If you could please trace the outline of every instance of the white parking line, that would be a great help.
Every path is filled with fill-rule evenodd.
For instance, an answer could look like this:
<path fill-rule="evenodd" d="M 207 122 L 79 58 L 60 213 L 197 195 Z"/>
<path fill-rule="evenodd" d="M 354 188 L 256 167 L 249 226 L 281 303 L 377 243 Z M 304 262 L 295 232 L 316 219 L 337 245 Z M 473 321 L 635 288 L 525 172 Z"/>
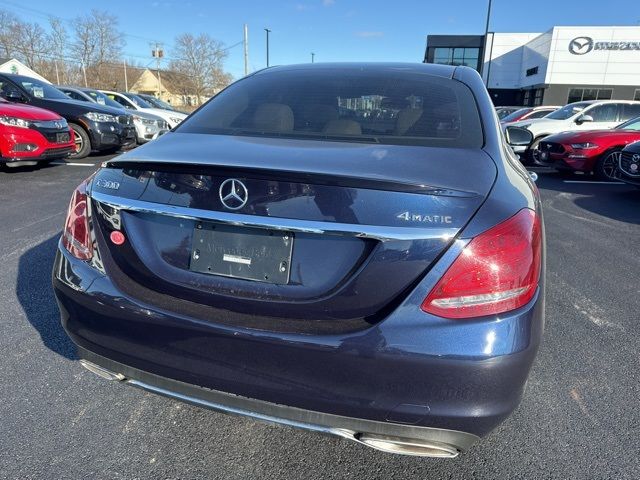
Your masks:
<path fill-rule="evenodd" d="M 73 162 L 75 163 L 59 162 L 52 162 L 49 164 L 54 165 L 60 165 L 79 166 L 95 166 L 95 164 L 91 163 L 79 163 Z"/>
<path fill-rule="evenodd" d="M 622 182 L 606 181 L 592 181 L 572 180 L 563 180 L 564 183 L 589 184 L 596 184 L 617 185 L 626 185 L 626 184 Z"/>

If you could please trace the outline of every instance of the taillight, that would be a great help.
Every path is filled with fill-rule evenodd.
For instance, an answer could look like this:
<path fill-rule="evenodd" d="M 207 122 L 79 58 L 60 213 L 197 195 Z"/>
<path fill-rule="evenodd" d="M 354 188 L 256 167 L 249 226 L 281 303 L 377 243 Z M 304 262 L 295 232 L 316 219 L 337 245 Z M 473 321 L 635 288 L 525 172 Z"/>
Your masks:
<path fill-rule="evenodd" d="M 77 187 L 72 196 L 69 206 L 62 237 L 63 246 L 75 257 L 82 260 L 88 260 L 92 258 L 93 250 L 90 236 L 86 188 L 86 182 L 84 182 Z"/>
<path fill-rule="evenodd" d="M 539 217 L 531 209 L 522 209 L 516 215 L 484 232 L 471 240 L 425 299 L 421 307 L 424 312 L 451 319 L 460 319 L 499 314 L 521 307 L 532 299 L 538 286 L 541 264 L 542 233 Z"/>

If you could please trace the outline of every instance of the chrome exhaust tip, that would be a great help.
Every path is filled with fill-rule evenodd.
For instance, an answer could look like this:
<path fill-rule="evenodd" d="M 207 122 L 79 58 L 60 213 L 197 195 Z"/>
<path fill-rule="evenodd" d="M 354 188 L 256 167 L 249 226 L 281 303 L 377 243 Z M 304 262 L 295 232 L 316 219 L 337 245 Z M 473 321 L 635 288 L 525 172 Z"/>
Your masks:
<path fill-rule="evenodd" d="M 460 452 L 455 446 L 443 443 L 432 441 L 380 435 L 372 434 L 359 434 L 354 437 L 356 441 L 372 448 L 389 453 L 417 456 L 436 458 L 456 458 Z"/>
<path fill-rule="evenodd" d="M 116 373 L 81 358 L 80 364 L 85 368 L 91 372 L 105 379 L 113 381 L 123 381 L 127 378 L 120 373 Z"/>

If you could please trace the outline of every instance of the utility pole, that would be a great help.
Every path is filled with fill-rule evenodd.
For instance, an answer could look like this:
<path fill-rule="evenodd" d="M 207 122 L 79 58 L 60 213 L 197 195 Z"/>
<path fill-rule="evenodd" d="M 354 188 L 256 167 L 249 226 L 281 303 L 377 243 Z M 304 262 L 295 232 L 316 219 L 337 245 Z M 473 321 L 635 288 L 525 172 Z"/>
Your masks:
<path fill-rule="evenodd" d="M 314 62 L 315 53 L 313 52 L 311 52 L 311 63 L 315 63 Z"/>
<path fill-rule="evenodd" d="M 54 60 L 55 69 L 57 84 L 60 85 L 60 81 L 58 67 L 57 62 L 58 61 Z"/>
<path fill-rule="evenodd" d="M 244 72 L 245 76 L 249 74 L 248 70 L 249 68 L 248 66 L 249 62 L 248 51 L 248 28 L 247 24 L 244 24 L 243 32 L 244 54 Z"/>
<path fill-rule="evenodd" d="M 486 58 L 488 38 L 492 5 L 492 0 L 488 0 L 487 14 L 486 19 L 484 38 L 483 54 L 480 73 L 482 77 L 484 73 L 484 59 Z M 491 60 L 491 52 L 488 59 L 488 66 L 487 77 L 485 81 L 486 86 L 489 87 L 489 80 L 488 76 L 490 72 Z"/>
<path fill-rule="evenodd" d="M 268 67 L 270 66 L 269 57 L 269 35 L 271 32 L 271 30 L 267 28 L 265 28 L 266 36 L 266 66 Z"/>
<path fill-rule="evenodd" d="M 123 59 L 124 73 L 125 88 L 125 92 L 128 92 L 128 87 L 127 70 L 126 59 Z"/>
<path fill-rule="evenodd" d="M 81 63 L 84 78 L 85 88 L 89 87 L 88 86 L 86 71 L 84 62 Z"/>
<path fill-rule="evenodd" d="M 160 48 L 163 44 L 156 42 L 155 47 L 152 51 L 152 57 L 156 58 L 157 78 L 157 87 L 158 93 L 157 97 L 160 98 L 161 94 L 160 64 L 161 60 L 164 56 L 164 51 Z"/>

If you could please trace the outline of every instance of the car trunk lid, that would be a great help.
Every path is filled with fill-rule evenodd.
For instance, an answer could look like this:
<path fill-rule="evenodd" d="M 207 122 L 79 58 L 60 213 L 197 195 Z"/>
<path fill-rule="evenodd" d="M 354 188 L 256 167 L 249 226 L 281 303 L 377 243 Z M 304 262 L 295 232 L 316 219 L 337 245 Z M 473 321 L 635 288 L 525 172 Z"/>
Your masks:
<path fill-rule="evenodd" d="M 130 286 L 130 292 L 157 303 L 169 298 L 190 304 L 184 308 L 209 308 L 213 320 L 260 328 L 304 329 L 301 324 L 363 325 L 377 321 L 393 308 L 428 270 L 481 205 L 495 180 L 496 166 L 483 150 L 452 149 L 172 133 L 173 140 L 161 148 L 163 139 L 135 152 L 119 157 L 97 173 L 91 188 L 100 248 L 112 260 L 111 267 L 141 288 Z M 119 247 L 108 240 L 112 230 L 122 230 L 128 241 Z M 242 199 L 234 204 L 234 199 L 223 200 L 234 190 Z"/>

